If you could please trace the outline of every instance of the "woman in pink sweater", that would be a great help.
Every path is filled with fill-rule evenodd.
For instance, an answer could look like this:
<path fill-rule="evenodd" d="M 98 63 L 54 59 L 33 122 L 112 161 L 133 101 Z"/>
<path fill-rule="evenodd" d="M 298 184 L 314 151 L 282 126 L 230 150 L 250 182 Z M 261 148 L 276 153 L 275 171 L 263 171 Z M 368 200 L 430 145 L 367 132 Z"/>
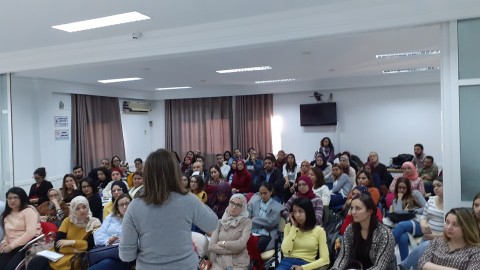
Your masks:
<path fill-rule="evenodd" d="M 41 233 L 41 229 L 39 219 L 39 215 L 35 208 L 28 205 L 28 197 L 25 191 L 21 188 L 17 187 L 13 187 L 6 192 L 7 203 L 1 219 L 1 224 L 5 230 L 5 235 L 0 244 L 0 269 L 9 270 L 14 270 L 16 267 L 25 256 L 25 251 L 19 252 L 23 246 L 37 235 Z"/>

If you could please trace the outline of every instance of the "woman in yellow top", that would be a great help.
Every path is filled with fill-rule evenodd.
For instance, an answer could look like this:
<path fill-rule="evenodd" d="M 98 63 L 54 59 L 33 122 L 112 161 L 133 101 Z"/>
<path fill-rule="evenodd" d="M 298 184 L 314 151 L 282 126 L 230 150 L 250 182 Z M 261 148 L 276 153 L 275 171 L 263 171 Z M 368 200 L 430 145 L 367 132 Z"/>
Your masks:
<path fill-rule="evenodd" d="M 110 201 L 104 206 L 103 211 L 103 219 L 105 220 L 108 215 L 112 212 L 113 208 L 113 204 L 116 199 L 121 195 L 124 194 L 128 194 L 128 190 L 125 183 L 121 181 L 114 181 L 112 184 L 111 189 L 112 197 Z"/>
<path fill-rule="evenodd" d="M 82 196 L 77 196 L 70 202 L 70 216 L 63 221 L 56 235 L 54 246 L 54 250 L 64 255 L 64 256 L 55 262 L 41 256 L 37 256 L 32 259 L 28 265 L 27 270 L 70 270 L 71 266 L 70 259 L 80 251 L 87 251 L 93 248 L 94 244 L 93 232 L 100 227 L 101 223 L 97 218 L 92 217 L 92 214 L 89 208 L 88 200 Z M 76 265 L 74 269 L 80 269 Z"/>
<path fill-rule="evenodd" d="M 282 251 L 285 257 L 281 260 L 280 265 L 275 269 L 286 270 L 304 270 L 317 269 L 321 267 L 328 267 L 329 263 L 329 253 L 327 245 L 326 234 L 323 228 L 316 224 L 315 212 L 311 200 L 307 198 L 298 198 L 293 200 L 290 212 L 290 223 L 285 226 L 284 235 L 284 239 L 281 246 Z M 319 255 L 318 259 L 315 258 Z"/>
<path fill-rule="evenodd" d="M 207 200 L 207 195 L 205 191 L 204 190 L 204 179 L 199 175 L 193 175 L 191 176 L 190 185 L 190 189 L 192 193 L 196 195 L 199 199 L 201 201 L 205 204 L 206 204 Z"/>

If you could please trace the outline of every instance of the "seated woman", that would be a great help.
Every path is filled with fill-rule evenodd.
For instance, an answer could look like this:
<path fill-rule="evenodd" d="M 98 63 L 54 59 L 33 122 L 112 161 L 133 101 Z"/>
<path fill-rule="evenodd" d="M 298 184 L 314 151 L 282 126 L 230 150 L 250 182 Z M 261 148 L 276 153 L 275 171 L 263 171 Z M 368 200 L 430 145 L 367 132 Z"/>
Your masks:
<path fill-rule="evenodd" d="M 317 225 L 315 217 L 315 212 L 311 201 L 307 198 L 297 198 L 292 201 L 290 209 L 290 222 L 285 226 L 284 233 L 284 238 L 281 247 L 283 253 L 285 257 L 280 261 L 280 265 L 275 269 L 280 270 L 302 270 L 316 269 L 324 266 L 328 266 L 329 262 L 329 253 L 327 245 L 326 233 L 323 228 Z"/>
<path fill-rule="evenodd" d="M 205 192 L 206 192 L 209 199 L 212 198 L 213 200 L 214 196 L 215 191 L 216 193 L 217 186 L 221 183 L 226 182 L 221 173 L 221 169 L 216 165 L 212 165 L 208 171 L 208 173 L 214 172 L 214 174 L 209 176 L 211 177 L 209 179 L 206 174 L 205 172 L 202 177 L 206 177 L 204 179 L 206 182 L 208 178 L 208 180 L 207 184 L 205 188 Z M 193 171 L 192 176 L 196 175 L 200 175 L 202 174 L 198 172 L 194 172 Z"/>
<path fill-rule="evenodd" d="M 94 247 L 93 231 L 99 228 L 101 224 L 97 218 L 92 217 L 89 206 L 88 200 L 82 196 L 77 196 L 70 202 L 70 216 L 63 221 L 56 235 L 54 246 L 53 250 L 65 255 L 55 262 L 41 256 L 35 256 L 28 265 L 27 270 L 47 270 L 52 269 L 56 270 L 71 269 L 71 264 L 70 260 L 80 251 L 88 251 Z M 79 269 L 78 265 L 73 269 Z"/>
<path fill-rule="evenodd" d="M 72 174 L 66 174 L 63 178 L 61 192 L 61 194 L 65 203 L 70 203 L 71 200 L 75 197 L 81 195 L 81 191 L 74 175 Z"/>
<path fill-rule="evenodd" d="M 191 170 L 192 165 L 192 161 L 190 157 L 186 156 L 185 155 L 184 160 L 180 165 L 182 173 L 186 173 L 187 170 Z"/>
<path fill-rule="evenodd" d="M 410 185 L 411 181 L 403 177 L 397 179 L 394 192 L 396 194 L 389 212 L 409 210 L 417 210 L 417 217 L 411 220 L 402 221 L 396 224 L 393 230 L 393 233 L 395 240 L 399 247 L 400 255 L 402 261 L 405 260 L 408 254 L 409 237 L 407 233 L 411 234 L 415 237 L 422 236 L 422 232 L 420 227 L 419 220 L 423 212 L 423 207 L 425 206 L 426 202 L 424 198 L 418 190 L 412 190 Z"/>
<path fill-rule="evenodd" d="M 247 202 L 244 195 L 240 194 L 235 194 L 230 198 L 228 207 L 219 222 L 217 229 L 213 232 L 209 243 L 208 250 L 216 255 L 212 263 L 212 270 L 216 270 L 233 269 L 247 269 L 250 261 L 246 246 L 252 230 L 252 222 L 248 217 Z"/>
<path fill-rule="evenodd" d="M 133 185 L 131 189 L 129 190 L 129 194 L 131 198 L 136 198 L 142 193 L 143 187 L 143 175 L 142 171 L 135 171 L 133 174 L 132 181 Z"/>
<path fill-rule="evenodd" d="M 351 212 L 351 202 L 350 200 L 349 207 L 345 210 L 348 210 L 345 218 L 341 226 L 339 233 L 343 235 L 347 227 L 353 222 L 353 218 Z M 371 194 L 367 188 L 367 187 L 361 185 L 357 185 L 352 191 L 352 199 L 362 194 L 366 194 L 370 196 L 371 196 Z M 381 212 L 377 210 L 377 218 L 379 222 L 382 222 L 383 217 Z"/>
<path fill-rule="evenodd" d="M 41 233 L 38 213 L 31 205 L 30 207 L 26 192 L 22 188 L 16 187 L 11 187 L 6 193 L 7 202 L 4 210 L 1 216 L 1 226 L 4 230 L 4 236 L 0 244 L 0 269 L 5 270 L 14 270 L 16 267 L 25 257 L 26 250 L 20 251 L 25 244 Z"/>
<path fill-rule="evenodd" d="M 49 201 L 47 201 L 38 206 L 37 209 L 40 215 L 40 220 L 43 222 L 49 222 L 53 223 L 59 227 L 64 218 L 69 215 L 69 209 L 67 205 L 63 200 L 62 195 L 59 190 L 51 188 L 48 192 Z"/>
<path fill-rule="evenodd" d="M 252 188 L 252 176 L 246 168 L 245 162 L 242 160 L 237 160 L 236 165 L 236 170 L 233 177 L 231 185 L 232 187 L 232 193 L 246 193 L 251 192 Z"/>
<path fill-rule="evenodd" d="M 330 199 L 330 193 L 328 187 L 325 182 L 323 173 L 322 173 L 321 169 L 317 167 L 313 167 L 308 171 L 308 175 L 310 178 L 313 184 L 313 191 L 316 195 L 322 199 L 323 209 L 323 214 L 322 218 L 323 224 L 327 224 L 327 223 L 329 219 L 330 211 L 329 207 Z"/>
<path fill-rule="evenodd" d="M 230 198 L 232 195 L 231 188 L 229 184 L 225 182 L 221 182 L 216 188 L 214 192 L 211 197 L 209 195 L 208 200 L 208 205 L 216 214 L 219 219 L 221 219 L 229 203 Z"/>
<path fill-rule="evenodd" d="M 203 178 L 199 175 L 195 175 L 190 178 L 190 188 L 191 192 L 197 196 L 202 203 L 206 204 L 208 198 L 206 193 L 204 190 L 204 182 Z"/>
<path fill-rule="evenodd" d="M 92 213 L 93 217 L 94 217 L 100 220 L 100 221 L 103 220 L 103 210 L 102 201 L 100 197 L 98 195 L 98 191 L 95 187 L 95 185 L 94 181 L 90 178 L 83 178 L 80 183 L 81 188 L 83 197 L 86 197 L 89 203 L 89 207 Z"/>
<path fill-rule="evenodd" d="M 327 160 L 323 154 L 317 154 L 316 158 L 313 164 L 313 167 L 315 167 L 319 168 L 322 172 L 324 176 L 328 175 L 332 170 L 332 164 L 327 161 Z"/>
<path fill-rule="evenodd" d="M 332 166 L 332 171 L 333 183 L 332 188 L 330 191 L 331 198 L 330 205 L 330 209 L 335 209 L 340 207 L 341 208 L 346 201 L 348 195 L 352 189 L 353 185 L 348 176 L 345 172 L 347 168 L 337 163 Z"/>
<path fill-rule="evenodd" d="M 444 237 L 440 237 L 432 240 L 425 252 L 420 259 L 418 263 L 418 268 L 423 270 L 434 269 L 458 269 L 467 270 L 480 269 L 480 239 L 478 227 L 475 218 L 470 209 L 464 208 L 454 208 L 447 213 L 445 218 Z"/>
<path fill-rule="evenodd" d="M 395 196 L 395 188 L 397 180 L 401 177 L 407 178 L 410 182 L 410 187 L 411 185 L 412 190 L 417 190 L 423 195 L 421 196 L 425 196 L 425 191 L 423 181 L 419 176 L 415 166 L 412 162 L 406 162 L 402 164 L 403 175 L 397 176 L 395 177 L 390 185 L 389 189 L 389 193 L 387 195 L 386 199 L 387 207 L 390 207 L 392 201 Z"/>
<path fill-rule="evenodd" d="M 295 186 L 298 190 L 285 204 L 286 209 L 282 212 L 282 216 L 286 219 L 289 217 L 289 213 L 287 209 L 290 209 L 293 201 L 297 198 L 307 198 L 311 201 L 314 208 L 316 224 L 322 225 L 323 209 L 323 204 L 322 199 L 313 192 L 313 184 L 308 176 L 302 176 L 296 180 Z"/>
<path fill-rule="evenodd" d="M 347 227 L 344 236 L 344 240 L 337 258 L 331 270 L 343 270 L 353 261 L 357 261 L 361 263 L 364 269 L 388 270 L 395 269 L 392 263 L 394 258 L 395 240 L 389 228 L 378 222 L 377 217 L 377 208 L 370 195 L 362 194 L 352 200 L 351 212 L 354 222 Z"/>
<path fill-rule="evenodd" d="M 94 232 L 94 241 L 96 246 L 106 246 L 118 244 L 122 235 L 122 221 L 129 204 L 132 199 L 129 194 L 121 194 L 115 201 L 113 206 L 112 213 L 108 215 L 98 230 Z M 120 260 L 117 253 L 117 256 L 114 258 L 108 258 L 101 261 L 88 268 L 90 270 L 113 269 L 122 269 L 126 264 Z"/>
<path fill-rule="evenodd" d="M 296 178 L 297 180 L 300 176 L 307 175 L 311 167 L 309 162 L 307 160 L 303 160 L 301 163 L 300 167 L 300 171 L 297 173 Z"/>
<path fill-rule="evenodd" d="M 190 191 L 190 180 L 188 176 L 184 174 L 183 174 L 181 179 L 182 185 L 183 189 L 184 187 L 189 193 Z"/>
<path fill-rule="evenodd" d="M 236 165 L 237 161 L 235 160 L 233 160 L 231 164 L 231 168 L 225 180 L 231 184 L 233 180 L 233 177 L 236 171 Z"/>
<path fill-rule="evenodd" d="M 252 241 L 256 244 L 249 245 L 249 250 L 258 264 L 257 268 L 264 269 L 263 262 L 260 255 L 264 251 L 273 249 L 275 240 L 278 233 L 278 226 L 280 219 L 280 215 L 285 207 L 281 204 L 273 199 L 272 196 L 274 192 L 273 186 L 267 182 L 262 182 L 260 185 L 259 192 L 250 199 L 247 206 L 252 223 L 252 234 L 254 239 Z"/>
<path fill-rule="evenodd" d="M 53 186 L 52 183 L 46 180 L 46 171 L 44 167 L 39 167 L 41 168 L 37 168 L 34 172 L 34 178 L 36 183 L 31 185 L 30 191 L 28 196 L 29 200 L 29 203 L 35 206 L 37 206 L 45 201 L 48 201 L 47 191 L 54 187 Z"/>
<path fill-rule="evenodd" d="M 371 174 L 372 182 L 375 187 L 380 191 L 380 187 L 381 189 L 383 184 L 381 179 L 377 172 L 374 171 L 374 167 L 373 163 L 369 162 L 366 162 L 364 165 L 363 170 Z"/>
<path fill-rule="evenodd" d="M 357 175 L 356 182 L 357 186 L 359 185 L 367 187 L 368 191 L 373 199 L 375 204 L 378 205 L 380 198 L 380 194 L 377 188 L 375 187 L 374 186 L 371 174 L 366 171 L 361 170 Z M 352 191 L 348 196 L 346 201 L 343 207 L 344 210 L 348 209 L 350 206 L 352 198 Z"/>
<path fill-rule="evenodd" d="M 420 225 L 423 235 L 423 240 L 416 248 L 411 251 L 406 259 L 399 264 L 399 269 L 409 269 L 412 267 L 416 270 L 418 261 L 425 251 L 431 240 L 439 237 L 443 237 L 444 223 L 443 193 L 443 177 L 440 177 L 433 181 L 433 184 L 435 196 L 431 196 L 424 208 L 422 217 L 420 219 Z"/>
<path fill-rule="evenodd" d="M 111 177 L 112 181 L 108 183 L 103 191 L 103 198 L 111 198 L 112 196 L 111 190 L 113 182 L 123 182 L 128 188 L 128 184 L 126 181 L 122 180 L 123 171 L 119 168 L 113 168 L 111 171 Z"/>
<path fill-rule="evenodd" d="M 96 183 L 96 187 L 103 190 L 107 187 L 108 184 L 112 181 L 111 176 L 111 172 L 110 170 L 106 168 L 100 167 L 97 171 L 97 177 L 99 181 Z"/>
<path fill-rule="evenodd" d="M 114 202 L 120 195 L 124 194 L 128 194 L 128 190 L 126 185 L 121 181 L 114 181 L 112 184 L 111 188 L 112 196 L 111 200 L 107 202 L 103 208 L 103 219 L 105 219 L 111 213 L 113 208 Z"/>

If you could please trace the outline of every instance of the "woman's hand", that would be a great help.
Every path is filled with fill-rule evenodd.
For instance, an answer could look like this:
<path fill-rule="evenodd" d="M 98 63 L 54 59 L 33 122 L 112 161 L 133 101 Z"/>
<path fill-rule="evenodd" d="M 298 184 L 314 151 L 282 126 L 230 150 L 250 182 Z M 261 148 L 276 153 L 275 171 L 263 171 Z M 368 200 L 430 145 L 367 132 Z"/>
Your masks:
<path fill-rule="evenodd" d="M 303 267 L 301 266 L 294 265 L 290 268 L 293 270 L 303 270 Z"/>
<path fill-rule="evenodd" d="M 426 224 L 422 226 L 422 224 L 420 224 L 421 226 L 421 230 L 423 234 L 431 234 L 432 232 L 432 231 L 429 225 L 427 224 Z"/>
<path fill-rule="evenodd" d="M 118 236 L 113 236 L 109 238 L 108 241 L 107 245 L 111 245 L 115 243 L 119 238 Z"/>
<path fill-rule="evenodd" d="M 47 222 L 47 216 L 40 216 L 40 221 L 43 222 Z"/>
<path fill-rule="evenodd" d="M 9 253 L 14 249 L 9 245 L 7 245 L 1 249 L 2 253 Z"/>
<path fill-rule="evenodd" d="M 7 246 L 8 246 L 7 242 L 5 241 L 6 242 L 2 242 L 0 245 L 0 253 L 6 253 L 6 251 L 5 251 Z"/>
<path fill-rule="evenodd" d="M 294 185 L 290 188 L 290 192 L 293 193 L 295 192 L 295 188 L 297 187 L 297 183 L 293 184 Z"/>
<path fill-rule="evenodd" d="M 58 248 L 66 247 L 69 246 L 73 246 L 75 244 L 75 240 L 71 240 L 64 239 L 57 241 L 56 246 Z"/>
<path fill-rule="evenodd" d="M 57 209 L 60 209 L 60 205 L 57 198 L 52 198 L 51 201 Z"/>
<path fill-rule="evenodd" d="M 403 193 L 399 192 L 397 195 L 398 200 L 399 199 L 402 199 L 404 195 Z"/>
<path fill-rule="evenodd" d="M 296 227 L 298 227 L 298 223 L 296 221 L 293 213 L 290 213 L 289 215 L 289 219 L 291 224 Z"/>
<path fill-rule="evenodd" d="M 285 180 L 284 189 L 288 189 L 290 186 L 289 180 L 287 180 L 289 179 Z"/>

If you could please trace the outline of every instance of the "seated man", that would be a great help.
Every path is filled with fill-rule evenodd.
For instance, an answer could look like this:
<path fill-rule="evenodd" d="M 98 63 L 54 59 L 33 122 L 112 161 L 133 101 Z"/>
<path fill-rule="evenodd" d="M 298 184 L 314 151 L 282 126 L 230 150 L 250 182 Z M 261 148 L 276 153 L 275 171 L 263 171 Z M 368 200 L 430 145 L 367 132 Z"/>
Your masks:
<path fill-rule="evenodd" d="M 425 192 L 428 193 L 432 193 L 433 191 L 433 186 L 432 184 L 434 180 L 438 177 L 438 173 L 439 171 L 437 166 L 434 162 L 434 158 L 431 156 L 426 156 L 424 160 L 424 166 L 418 170 L 419 177 L 423 178 L 423 182 L 425 187 Z"/>

